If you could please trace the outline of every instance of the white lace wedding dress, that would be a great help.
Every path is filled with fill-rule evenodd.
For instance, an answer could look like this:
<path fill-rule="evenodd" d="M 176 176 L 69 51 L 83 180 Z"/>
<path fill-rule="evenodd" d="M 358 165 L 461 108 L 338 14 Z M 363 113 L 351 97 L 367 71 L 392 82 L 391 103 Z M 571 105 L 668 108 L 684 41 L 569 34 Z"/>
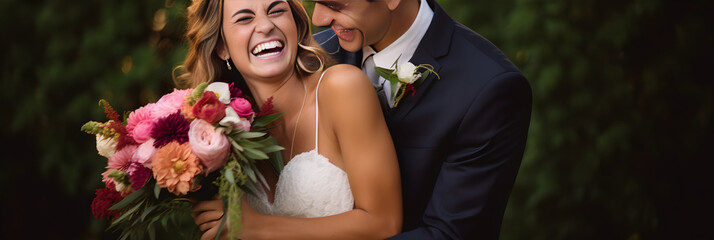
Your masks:
<path fill-rule="evenodd" d="M 333 164 L 325 157 L 318 152 L 317 142 L 318 116 L 319 108 L 316 95 L 316 130 L 315 149 L 295 155 L 286 165 L 280 175 L 275 190 L 274 203 L 269 202 L 264 191 L 257 196 L 249 194 L 244 195 L 248 203 L 257 211 L 264 214 L 293 217 L 310 218 L 334 215 L 352 210 L 354 206 L 354 200 L 348 180 L 347 175 L 344 171 Z M 322 75 L 317 84 L 318 89 L 322 79 Z"/>

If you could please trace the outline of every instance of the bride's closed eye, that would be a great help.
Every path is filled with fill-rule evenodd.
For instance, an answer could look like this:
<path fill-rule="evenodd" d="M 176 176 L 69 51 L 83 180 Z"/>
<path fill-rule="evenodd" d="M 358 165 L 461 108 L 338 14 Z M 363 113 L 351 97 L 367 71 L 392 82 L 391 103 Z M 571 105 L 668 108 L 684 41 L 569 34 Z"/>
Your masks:
<path fill-rule="evenodd" d="M 276 16 L 281 14 L 287 11 L 286 9 L 276 9 L 278 10 L 274 10 L 268 13 L 268 15 L 272 16 Z"/>
<path fill-rule="evenodd" d="M 276 2 L 272 2 L 267 9 L 267 14 L 270 16 L 278 16 L 283 13 L 287 11 L 287 2 L 283 1 L 274 1 Z"/>

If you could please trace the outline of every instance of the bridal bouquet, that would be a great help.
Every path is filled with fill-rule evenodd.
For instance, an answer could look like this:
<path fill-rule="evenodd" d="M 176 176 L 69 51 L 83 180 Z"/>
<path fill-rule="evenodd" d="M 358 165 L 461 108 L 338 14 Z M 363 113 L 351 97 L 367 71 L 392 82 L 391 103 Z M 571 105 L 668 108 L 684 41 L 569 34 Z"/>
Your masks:
<path fill-rule="evenodd" d="M 256 161 L 268 160 L 278 174 L 282 167 L 282 149 L 271 136 L 265 133 L 282 114 L 273 113 L 270 98 L 263 107 L 263 111 L 256 114 L 251 103 L 241 96 L 241 91 L 230 84 L 217 82 L 209 84 L 204 83 L 194 89 L 176 90 L 162 97 L 155 103 L 151 103 L 128 114 L 125 120 L 104 100 L 100 101 L 109 120 L 105 122 L 91 121 L 82 126 L 82 131 L 96 135 L 97 152 L 108 159 L 107 169 L 101 176 L 106 188 L 96 190 L 96 196 L 91 205 L 93 214 L 97 218 L 111 218 L 112 222 L 109 228 L 121 230 L 121 238 L 142 239 L 148 234 L 153 240 L 158 224 L 176 233 L 187 229 L 177 227 L 176 219 L 189 214 L 191 204 L 197 200 L 209 199 L 217 193 L 224 200 L 224 209 L 229 218 L 238 220 L 229 222 L 233 234 L 240 231 L 240 214 L 241 198 L 244 192 L 256 193 L 255 183 L 267 184 L 256 167 Z M 197 228 L 193 228 L 187 235 L 196 234 Z"/>

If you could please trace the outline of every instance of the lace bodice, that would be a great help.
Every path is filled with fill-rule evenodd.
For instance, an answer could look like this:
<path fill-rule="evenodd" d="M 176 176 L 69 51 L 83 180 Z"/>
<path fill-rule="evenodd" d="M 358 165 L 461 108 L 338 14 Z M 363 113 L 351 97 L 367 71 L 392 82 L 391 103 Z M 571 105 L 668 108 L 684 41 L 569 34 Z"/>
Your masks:
<path fill-rule="evenodd" d="M 325 157 L 318 152 L 317 135 L 319 105 L 316 97 L 316 132 L 315 149 L 295 155 L 286 165 L 280 175 L 276 185 L 274 203 L 269 202 L 265 193 L 258 193 L 258 196 L 246 194 L 246 201 L 258 212 L 271 215 L 310 218 L 328 216 L 345 212 L 354 209 L 354 200 L 346 173 L 332 163 Z M 322 75 L 317 84 L 316 94 L 322 79 Z"/>

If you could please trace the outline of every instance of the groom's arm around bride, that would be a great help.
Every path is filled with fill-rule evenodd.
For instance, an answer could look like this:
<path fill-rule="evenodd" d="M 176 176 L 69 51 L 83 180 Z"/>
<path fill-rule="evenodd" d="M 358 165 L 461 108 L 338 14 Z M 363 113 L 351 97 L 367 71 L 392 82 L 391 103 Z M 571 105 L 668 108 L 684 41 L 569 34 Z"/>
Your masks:
<path fill-rule="evenodd" d="M 335 54 L 343 62 L 360 62 L 364 60 L 363 49 L 377 52 L 375 57 L 391 48 L 406 45 L 399 38 L 414 38 L 413 32 L 427 28 L 416 49 L 404 48 L 400 52 L 415 52 L 408 62 L 431 65 L 440 77 L 430 76 L 417 88 L 414 95 L 406 95 L 396 108 L 384 108 L 384 114 L 396 148 L 402 180 L 404 217 L 403 232 L 393 239 L 497 239 L 506 205 L 524 152 L 531 111 L 531 91 L 527 80 L 502 52 L 487 40 L 449 17 L 434 0 L 366 1 L 331 0 L 317 2 L 313 15 L 313 23 L 317 25 L 331 25 L 331 29 L 314 35 L 327 51 Z M 427 27 L 412 23 L 423 18 L 423 11 L 434 11 Z M 379 24 L 373 24 L 373 19 L 387 19 Z M 398 28 L 412 25 L 409 29 Z M 335 35 L 333 29 L 341 33 Z M 346 50 L 354 52 L 347 55 Z"/>

